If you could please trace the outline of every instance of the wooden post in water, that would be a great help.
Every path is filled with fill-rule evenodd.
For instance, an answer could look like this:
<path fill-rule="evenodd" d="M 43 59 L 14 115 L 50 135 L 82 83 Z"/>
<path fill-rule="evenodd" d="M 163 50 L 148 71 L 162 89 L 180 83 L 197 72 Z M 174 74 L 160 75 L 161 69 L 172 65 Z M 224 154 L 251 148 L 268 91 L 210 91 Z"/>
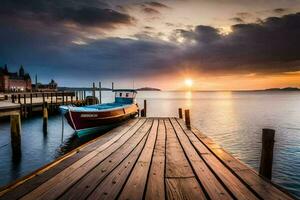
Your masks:
<path fill-rule="evenodd" d="M 188 109 L 186 110 L 185 111 L 185 122 L 188 129 L 192 128 L 191 127 L 190 120 L 190 113 Z"/>
<path fill-rule="evenodd" d="M 18 103 L 21 104 L 21 97 L 19 93 L 18 96 Z"/>
<path fill-rule="evenodd" d="M 11 96 L 12 103 L 15 103 L 15 95 L 13 93 Z"/>
<path fill-rule="evenodd" d="M 114 82 L 112 82 L 112 90 L 114 90 Z"/>
<path fill-rule="evenodd" d="M 26 98 L 26 94 L 24 94 L 24 118 L 27 118 L 27 107 Z"/>
<path fill-rule="evenodd" d="M 147 117 L 147 102 L 145 98 L 144 103 L 144 117 Z"/>
<path fill-rule="evenodd" d="M 32 115 L 33 110 L 32 105 L 33 107 L 32 102 L 32 93 L 30 93 L 30 115 Z"/>
<path fill-rule="evenodd" d="M 47 131 L 48 119 L 48 115 L 47 104 L 45 101 L 45 105 L 43 107 L 43 132 L 46 133 Z"/>
<path fill-rule="evenodd" d="M 181 120 L 183 117 L 182 108 L 180 108 L 178 109 L 179 117 Z"/>
<path fill-rule="evenodd" d="M 99 83 L 99 102 L 101 105 L 102 101 L 102 86 L 100 81 Z"/>
<path fill-rule="evenodd" d="M 62 105 L 64 105 L 64 91 L 62 91 Z"/>
<path fill-rule="evenodd" d="M 94 98 L 95 96 L 95 83 L 93 82 L 92 95 Z"/>
<path fill-rule="evenodd" d="M 272 176 L 272 168 L 273 156 L 274 138 L 275 134 L 275 130 L 271 129 L 263 129 L 262 132 L 262 147 L 260 165 L 259 174 L 264 177 L 270 180 L 271 180 Z"/>
<path fill-rule="evenodd" d="M 86 91 L 84 89 L 84 99 L 83 100 L 87 99 L 86 98 Z"/>
<path fill-rule="evenodd" d="M 43 103 L 42 101 L 43 107 L 44 109 L 45 101 L 45 96 L 43 91 L 42 95 L 42 99 Z"/>
<path fill-rule="evenodd" d="M 20 154 L 21 150 L 20 148 L 21 142 L 21 135 L 20 137 L 21 129 L 21 123 L 20 114 L 18 113 L 14 114 L 13 113 L 10 117 L 11 131 L 11 144 L 13 152 L 13 155 L 17 155 Z"/>

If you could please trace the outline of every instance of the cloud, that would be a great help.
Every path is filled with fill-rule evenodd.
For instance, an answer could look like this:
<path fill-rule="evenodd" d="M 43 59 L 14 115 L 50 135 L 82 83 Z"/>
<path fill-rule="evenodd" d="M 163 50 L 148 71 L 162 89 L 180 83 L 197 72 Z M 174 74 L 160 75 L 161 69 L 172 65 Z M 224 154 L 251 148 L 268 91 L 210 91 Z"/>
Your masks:
<path fill-rule="evenodd" d="M 144 10 L 143 11 L 148 14 L 153 15 L 158 15 L 161 13 L 159 11 L 153 8 L 146 7 L 142 9 Z"/>
<path fill-rule="evenodd" d="M 225 36 L 220 34 L 217 28 L 209 27 L 199 26 L 193 31 L 188 31 L 182 34 L 189 39 L 194 40 L 194 44 L 188 47 L 182 58 L 184 64 L 188 63 L 192 67 L 199 71 L 210 73 L 250 73 L 254 72 L 267 73 L 278 73 L 299 70 L 300 54 L 300 42 L 298 38 L 300 34 L 300 13 L 296 13 L 279 17 L 270 17 L 258 24 L 254 23 L 248 24 L 237 24 L 232 26 L 232 32 Z"/>
<path fill-rule="evenodd" d="M 28 1 L 16 0 L 12 1 L 8 0 L 4 0 L 1 2 L 0 13 L 0 18 L 10 18 L 34 20 L 38 20 L 42 21 L 46 23 L 56 23 L 71 22 L 83 26 L 95 26 L 99 27 L 112 28 L 116 25 L 121 24 L 133 24 L 134 18 L 127 14 L 123 13 L 110 9 L 107 3 L 95 0 L 82 1 L 78 0 L 63 1 L 57 0 L 48 1 L 46 0 L 26 0 Z"/>
<path fill-rule="evenodd" d="M 157 2 L 154 1 L 145 3 L 147 5 L 158 8 L 170 8 L 170 7 L 164 4 Z"/>
<path fill-rule="evenodd" d="M 231 20 L 237 23 L 244 23 L 244 20 L 238 17 L 234 17 L 229 20 Z"/>
<path fill-rule="evenodd" d="M 285 8 L 277 8 L 272 11 L 277 14 L 282 14 L 286 12 L 287 11 L 289 10 Z"/>

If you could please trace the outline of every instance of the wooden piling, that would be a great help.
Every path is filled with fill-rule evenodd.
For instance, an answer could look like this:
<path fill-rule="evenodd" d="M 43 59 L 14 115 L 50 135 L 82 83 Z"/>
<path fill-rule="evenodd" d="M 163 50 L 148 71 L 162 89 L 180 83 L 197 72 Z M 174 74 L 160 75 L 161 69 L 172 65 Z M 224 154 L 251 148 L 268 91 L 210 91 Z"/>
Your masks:
<path fill-rule="evenodd" d="M 262 132 L 262 147 L 260 165 L 259 174 L 264 177 L 270 180 L 271 180 L 272 176 L 272 168 L 273 156 L 274 138 L 275 134 L 275 130 L 271 129 L 263 129 Z"/>
<path fill-rule="evenodd" d="M 48 114 L 47 103 L 45 103 L 45 105 L 43 107 L 43 129 L 44 133 L 47 132 L 48 120 Z"/>
<path fill-rule="evenodd" d="M 99 83 L 99 102 L 101 105 L 102 101 L 102 86 L 100 81 Z"/>
<path fill-rule="evenodd" d="M 15 95 L 13 93 L 11 96 L 12 103 L 15 103 Z"/>
<path fill-rule="evenodd" d="M 145 98 L 144 103 L 144 117 L 147 117 L 147 102 Z"/>
<path fill-rule="evenodd" d="M 21 97 L 19 93 L 18 96 L 18 103 L 21 104 Z"/>
<path fill-rule="evenodd" d="M 64 105 L 64 91 L 62 91 L 62 105 Z"/>
<path fill-rule="evenodd" d="M 96 94 L 95 87 L 95 83 L 93 82 L 92 95 L 94 98 L 95 96 L 95 92 Z"/>
<path fill-rule="evenodd" d="M 42 99 L 43 103 L 42 101 L 43 107 L 44 109 L 45 101 L 45 95 L 43 91 L 42 95 Z"/>
<path fill-rule="evenodd" d="M 181 119 L 183 118 L 182 109 L 183 108 L 179 108 L 178 111 L 180 120 Z"/>
<path fill-rule="evenodd" d="M 32 93 L 30 93 L 30 94 L 30 115 L 32 115 L 33 107 L 32 102 L 33 104 Z"/>
<path fill-rule="evenodd" d="M 185 121 L 187 128 L 191 129 L 189 128 L 191 128 L 190 119 L 190 113 L 188 109 L 186 110 L 185 111 Z"/>
<path fill-rule="evenodd" d="M 86 98 L 86 91 L 84 89 L 84 97 L 83 95 L 84 99 L 83 100 L 87 99 Z"/>
<path fill-rule="evenodd" d="M 112 82 L 112 90 L 114 90 L 114 82 Z"/>
<path fill-rule="evenodd" d="M 18 113 L 14 114 L 13 113 L 10 117 L 11 131 L 11 144 L 13 152 L 14 155 L 19 154 L 21 150 L 20 151 L 21 139 L 21 135 L 20 137 L 21 129 L 21 123 L 20 114 Z"/>
<path fill-rule="evenodd" d="M 24 113 L 23 114 L 24 118 L 27 118 L 27 105 L 26 98 L 26 94 L 24 94 L 24 98 L 23 96 L 24 100 L 24 103 L 23 101 L 24 105 L 24 112 L 23 110 Z"/>

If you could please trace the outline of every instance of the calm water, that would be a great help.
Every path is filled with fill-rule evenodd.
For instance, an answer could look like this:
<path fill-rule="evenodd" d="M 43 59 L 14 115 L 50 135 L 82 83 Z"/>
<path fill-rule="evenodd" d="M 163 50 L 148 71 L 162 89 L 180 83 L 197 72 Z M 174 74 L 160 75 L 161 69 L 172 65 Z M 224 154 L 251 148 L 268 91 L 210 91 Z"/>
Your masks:
<path fill-rule="evenodd" d="M 273 174 L 273 181 L 285 188 L 298 197 L 300 197 L 300 92 L 139 92 L 138 97 L 138 102 L 140 105 L 145 97 L 148 101 L 148 116 L 177 116 L 179 107 L 191 110 L 191 118 L 192 124 L 202 131 L 235 156 L 253 168 L 257 170 L 259 163 L 261 144 L 261 132 L 262 128 L 272 128 L 276 130 L 274 155 Z M 53 116 L 49 118 L 48 135 L 42 133 L 42 118 L 38 117 L 28 120 L 22 122 L 22 155 L 20 159 L 12 159 L 10 145 L 9 122 L 0 122 L 0 186 L 8 183 L 21 176 L 25 175 L 51 161 L 73 147 L 84 142 L 75 137 L 71 128 L 65 123 L 64 135 L 62 136 L 60 116 Z M 103 101 L 108 102 L 113 99 L 113 95 L 109 92 L 105 92 Z"/>

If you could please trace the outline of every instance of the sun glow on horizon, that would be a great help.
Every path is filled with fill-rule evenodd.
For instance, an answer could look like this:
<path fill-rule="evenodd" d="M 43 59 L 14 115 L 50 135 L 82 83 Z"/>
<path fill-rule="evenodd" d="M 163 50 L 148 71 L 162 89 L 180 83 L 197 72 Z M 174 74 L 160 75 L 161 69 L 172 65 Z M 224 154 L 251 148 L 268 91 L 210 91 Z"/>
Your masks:
<path fill-rule="evenodd" d="M 193 80 L 189 78 L 187 80 L 186 78 L 184 82 L 187 87 L 190 88 L 193 86 Z"/>

